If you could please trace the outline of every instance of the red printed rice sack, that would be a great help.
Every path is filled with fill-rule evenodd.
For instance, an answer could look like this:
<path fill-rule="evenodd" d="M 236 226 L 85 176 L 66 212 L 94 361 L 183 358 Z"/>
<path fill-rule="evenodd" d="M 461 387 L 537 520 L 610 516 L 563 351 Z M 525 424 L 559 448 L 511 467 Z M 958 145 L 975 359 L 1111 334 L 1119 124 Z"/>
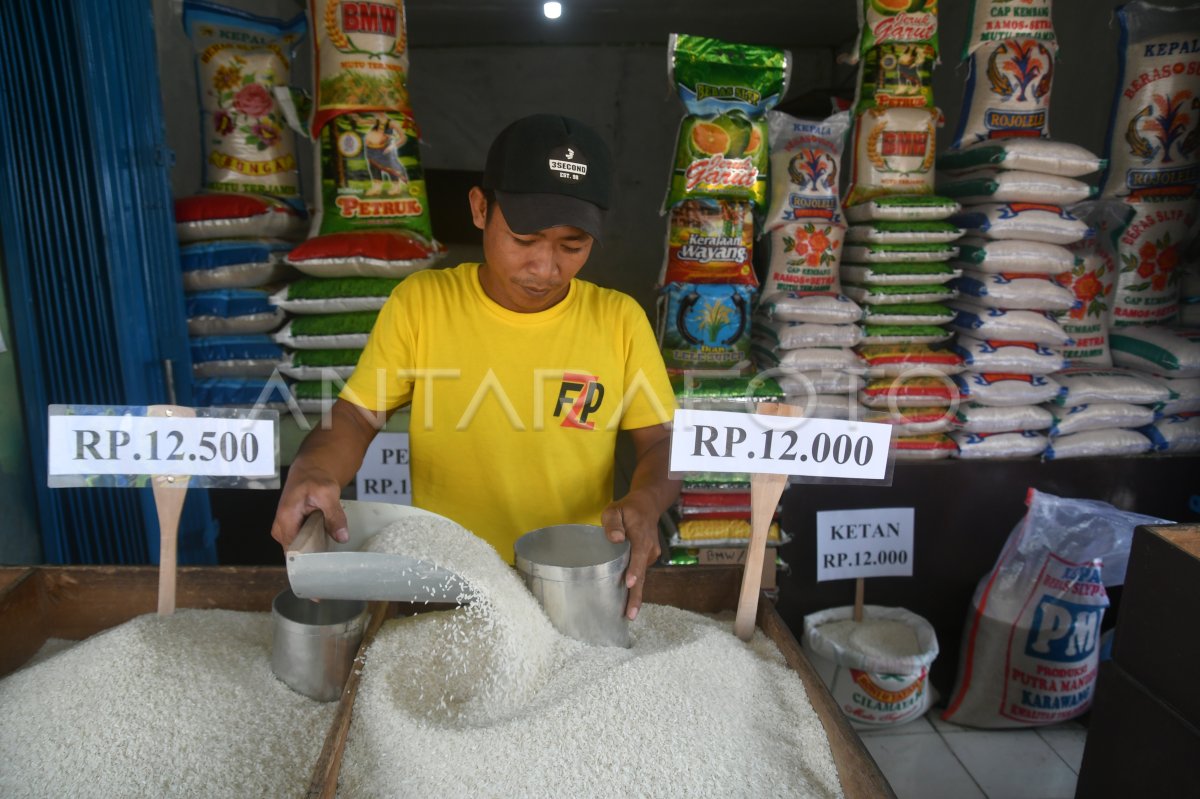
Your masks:
<path fill-rule="evenodd" d="M 1057 52 L 1057 43 L 1033 38 L 1011 38 L 984 44 L 971 55 L 960 118 L 951 145 L 951 150 L 982 141 L 1015 137 L 1049 137 L 1048 120 L 1050 95 Z"/>
<path fill-rule="evenodd" d="M 402 0 L 377 0 L 367 3 L 338 0 L 310 0 L 309 7 L 313 33 L 313 58 L 316 75 L 315 107 L 311 125 L 312 137 L 316 138 L 333 118 L 346 112 L 399 112 L 408 108 L 407 80 L 408 56 L 405 14 Z"/>
<path fill-rule="evenodd" d="M 198 90 L 200 95 L 203 154 L 203 187 L 210 192 L 269 194 L 284 198 L 303 209 L 294 137 L 275 98 L 274 90 L 287 87 L 295 50 L 306 30 L 303 14 L 288 21 L 271 19 L 197 0 L 188 0 L 183 7 L 183 25 L 195 48 Z"/>
<path fill-rule="evenodd" d="M 1054 276 L 1058 283 L 1072 291 L 1078 304 L 1059 320 L 1065 331 L 1075 342 L 1063 349 L 1063 354 L 1071 363 L 1089 363 L 1104 366 L 1112 366 L 1108 335 L 1109 318 L 1118 268 L 1115 251 L 1112 245 L 1113 231 L 1121 226 L 1127 207 L 1122 202 L 1100 201 L 1074 209 L 1097 233 L 1093 236 L 1069 247 L 1076 257 L 1076 264 L 1071 270 Z"/>
<path fill-rule="evenodd" d="M 672 207 L 669 214 L 666 258 L 659 280 L 660 284 L 677 283 L 740 283 L 758 285 L 752 262 L 754 223 L 750 203 L 707 199 L 688 199 Z"/>
<path fill-rule="evenodd" d="M 1116 14 L 1122 30 L 1118 77 L 1105 149 L 1109 167 L 1101 183 L 1101 196 L 1126 198 L 1134 202 L 1184 200 L 1193 196 L 1200 173 L 1200 46 L 1200 5 L 1172 8 L 1135 0 L 1117 8 Z"/>
<path fill-rule="evenodd" d="M 883 195 L 894 194 L 931 194 L 933 190 L 936 132 L 940 114 L 936 109 L 869 109 L 858 116 L 855 124 L 851 184 L 848 190 L 846 204 L 852 206 Z"/>
<path fill-rule="evenodd" d="M 1119 266 L 1111 311 L 1111 326 L 1163 324 L 1173 320 L 1178 316 L 1180 268 L 1183 254 L 1197 219 L 1198 201 L 1191 199 L 1150 203 L 1129 203 L 1131 216 L 1115 240 L 1117 262 Z"/>

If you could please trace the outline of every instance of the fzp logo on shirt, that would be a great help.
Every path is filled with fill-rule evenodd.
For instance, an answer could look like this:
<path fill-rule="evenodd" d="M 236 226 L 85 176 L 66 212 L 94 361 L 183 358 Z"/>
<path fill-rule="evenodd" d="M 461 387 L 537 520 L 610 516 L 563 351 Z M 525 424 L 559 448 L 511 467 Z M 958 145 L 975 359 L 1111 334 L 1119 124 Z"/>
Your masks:
<path fill-rule="evenodd" d="M 565 405 L 569 406 L 565 417 L 561 423 L 562 427 L 591 430 L 595 427 L 595 421 L 588 421 L 588 417 L 598 411 L 604 399 L 604 388 L 597 376 L 575 373 L 564 373 L 554 411 L 554 417 L 561 417 Z"/>

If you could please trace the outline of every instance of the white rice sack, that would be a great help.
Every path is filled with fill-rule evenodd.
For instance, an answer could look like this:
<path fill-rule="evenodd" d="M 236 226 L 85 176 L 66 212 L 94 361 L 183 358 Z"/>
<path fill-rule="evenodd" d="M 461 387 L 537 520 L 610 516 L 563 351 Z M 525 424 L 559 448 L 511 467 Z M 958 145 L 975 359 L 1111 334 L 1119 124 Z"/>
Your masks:
<path fill-rule="evenodd" d="M 362 350 L 356 349 L 334 349 L 330 350 L 297 350 L 288 352 L 278 365 L 279 371 L 287 377 L 300 381 L 330 380 L 339 379 L 344 381 L 349 378 L 356 366 Z"/>
<path fill-rule="evenodd" d="M 849 282 L 867 286 L 944 284 L 961 274 L 961 270 L 954 268 L 946 262 L 930 263 L 873 264 L 868 265 L 844 264 L 840 267 L 841 278 Z"/>
<path fill-rule="evenodd" d="M 258 287 L 286 280 L 294 274 L 284 262 L 287 252 L 293 247 L 289 242 L 273 239 L 228 239 L 186 244 L 180 247 L 180 263 L 183 271 L 182 282 L 184 290 L 189 292 Z"/>
<path fill-rule="evenodd" d="M 952 332 L 938 325 L 920 324 L 862 324 L 861 343 L 865 345 L 933 344 L 944 342 L 952 338 Z M 879 306 L 891 310 L 915 306 L 896 306 Z"/>
<path fill-rule="evenodd" d="M 1019 406 L 1034 405 L 1052 401 L 1062 393 L 1062 386 L 1053 378 L 1043 375 L 1025 375 L 1001 373 L 996 374 L 980 373 L 963 373 L 952 377 L 963 399 L 967 401 L 984 405 L 1003 406 Z"/>
<path fill-rule="evenodd" d="M 1033 374 L 1047 375 L 1060 371 L 1066 367 L 1066 361 L 1058 349 L 1032 342 L 981 339 L 961 334 L 951 349 L 962 358 L 966 370 L 974 372 L 996 373 Z"/>
<path fill-rule="evenodd" d="M 1171 399 L 1154 405 L 1157 415 L 1163 416 L 1200 411 L 1200 378 L 1157 378 L 1158 382 L 1166 386 L 1171 392 Z"/>
<path fill-rule="evenodd" d="M 865 367 L 863 360 L 851 349 L 839 347 L 817 347 L 793 349 L 767 349 L 756 344 L 752 348 L 752 352 L 760 362 L 764 362 L 769 366 L 804 372 L 829 370 L 861 373 Z"/>
<path fill-rule="evenodd" d="M 1200 377 L 1200 328 L 1182 328 L 1155 326 L 1138 327 L 1129 326 L 1113 329 L 1110 333 L 1110 343 L 1114 364 L 1170 378 L 1189 378 Z"/>
<path fill-rule="evenodd" d="M 1149 451 L 1152 443 L 1146 436 L 1132 430 L 1112 429 L 1083 432 L 1051 438 L 1050 443 L 1043 454 L 1044 460 L 1058 460 L 1079 457 L 1114 456 L 1139 454 Z"/>
<path fill-rule="evenodd" d="M 948 173 L 955 174 L 986 167 L 1002 170 L 1014 170 L 1076 178 L 1088 175 L 1105 167 L 1105 161 L 1079 145 L 1040 138 L 1008 138 L 1010 139 L 982 141 L 955 151 L 948 152 L 939 157 L 937 163 L 938 174 Z"/>
<path fill-rule="evenodd" d="M 956 310 L 957 315 L 951 326 L 958 333 L 981 339 L 1032 342 L 1051 347 L 1062 347 L 1073 343 L 1060 324 L 1050 315 L 1044 312 L 1024 310 L 1005 310 L 986 307 L 960 298 L 950 302 L 950 306 Z"/>
<path fill-rule="evenodd" d="M 846 324 L 858 321 L 862 315 L 862 309 L 850 298 L 840 295 L 801 295 L 794 293 L 776 294 L 761 303 L 758 308 L 758 313 L 767 319 L 801 322 L 811 322 L 831 324 Z"/>
<path fill-rule="evenodd" d="M 807 293 L 835 294 L 839 292 L 838 269 L 845 230 L 845 225 L 838 223 L 819 224 L 810 221 L 785 224 L 770 230 L 766 240 L 768 251 L 766 278 L 762 285 L 761 293 L 764 299 L 778 293 Z"/>
<path fill-rule="evenodd" d="M 1179 284 L 1177 271 L 1182 263 L 1183 254 L 1191 239 L 1197 221 L 1200 202 L 1193 198 L 1168 202 L 1128 204 L 1131 213 L 1126 224 L 1115 232 L 1116 257 L 1119 267 L 1111 310 L 1112 328 L 1134 325 L 1149 325 L 1171 323 L 1177 318 L 1179 305 Z"/>
<path fill-rule="evenodd" d="M 850 123 L 849 112 L 839 112 L 822 121 L 802 120 L 772 109 L 767 114 L 769 132 L 771 188 L 770 198 L 763 229 L 768 230 L 794 222 L 841 223 L 841 214 L 838 178 L 843 146 Z"/>
<path fill-rule="evenodd" d="M 912 244 L 950 243 L 961 237 L 964 231 L 949 222 L 941 221 L 877 221 L 874 222 L 852 225 L 846 230 L 846 241 L 854 243 Z"/>
<path fill-rule="evenodd" d="M 852 206 L 882 195 L 897 194 L 927 195 L 933 192 L 933 172 L 936 149 L 936 128 L 941 118 L 938 109 L 923 108 L 868 108 L 855 119 L 852 155 L 851 181 L 845 205 Z"/>
<path fill-rule="evenodd" d="M 1115 272 L 1112 259 L 1103 255 L 1096 246 L 1087 251 L 1086 246 L 1091 240 L 1080 243 L 1082 258 L 1075 268 L 1056 277 L 1057 282 L 1073 294 L 1078 304 L 1060 319 L 1064 329 L 1074 340 L 1074 344 L 1064 349 L 1063 355 L 1074 364 L 1090 363 L 1100 366 L 1112 366 L 1108 340 L 1108 312 L 1115 281 Z"/>
<path fill-rule="evenodd" d="M 897 436 L 919 436 L 950 432 L 953 425 L 953 416 L 949 407 L 943 406 L 933 407 L 899 407 L 895 411 L 885 408 L 865 409 L 861 418 L 863 422 L 891 424 L 893 434 Z"/>
<path fill-rule="evenodd" d="M 1057 41 L 1051 18 L 1051 0 L 1027 0 L 1014 6 L 1009 0 L 970 0 L 968 7 L 967 35 L 961 56 L 965 60 L 982 46 L 997 41 L 1015 38 L 1032 38 L 1052 44 Z"/>
<path fill-rule="evenodd" d="M 810 394 L 842 394 L 848 396 L 863 386 L 863 379 L 858 375 L 839 371 L 829 370 L 802 372 L 788 370 L 774 376 L 777 382 L 787 396 L 806 396 Z"/>
<path fill-rule="evenodd" d="M 848 263 L 906 263 L 947 261 L 956 257 L 959 251 L 957 247 L 946 244 L 881 244 L 863 243 L 853 244 L 847 243 L 843 249 L 843 258 Z"/>
<path fill-rule="evenodd" d="M 1129 403 L 1147 405 L 1168 401 L 1171 397 L 1171 391 L 1159 382 L 1136 372 L 1124 369 L 1099 369 L 1085 366 L 1070 368 L 1056 374 L 1055 379 L 1063 386 L 1063 393 L 1054 400 L 1058 405 L 1068 407 L 1096 403 Z"/>
<path fill-rule="evenodd" d="M 951 150 L 980 141 L 1013 137 L 1048 137 L 1048 121 L 1050 94 L 1057 55 L 1057 42 L 1032 38 L 1007 38 L 981 44 L 968 60 L 968 73 L 964 89 L 961 115 L 952 140 Z"/>
<path fill-rule="evenodd" d="M 982 168 L 939 178 L 937 185 L 939 193 L 957 199 L 965 205 L 1002 202 L 1007 203 L 1039 203 L 1057 205 L 1070 205 L 1090 198 L 1095 193 L 1095 189 L 1082 181 L 1067 177 L 1020 170 L 999 170 L 992 168 Z"/>
<path fill-rule="evenodd" d="M 1147 406 L 1113 402 L 1115 403 L 1096 403 L 1067 407 L 1062 407 L 1052 404 L 1044 406 L 1055 418 L 1050 430 L 1050 434 L 1055 436 L 1095 430 L 1118 428 L 1138 428 L 1153 423 L 1155 416 L 1153 409 Z"/>
<path fill-rule="evenodd" d="M 862 286 L 845 282 L 842 287 L 845 294 L 857 302 L 869 305 L 891 305 L 921 303 L 930 303 L 950 300 L 957 296 L 957 292 L 945 285 L 904 285 Z"/>
<path fill-rule="evenodd" d="M 976 237 L 966 237 L 955 243 L 960 249 L 958 257 L 951 264 L 955 267 L 993 273 L 1019 272 L 1052 276 L 1071 271 L 1078 263 L 1078 256 L 1062 245 L 1017 239 L 1011 240 L 992 240 Z"/>
<path fill-rule="evenodd" d="M 380 310 L 393 289 L 400 283 L 399 279 L 366 277 L 322 278 L 304 277 L 278 290 L 270 299 L 273 304 L 293 314 L 304 315 Z"/>
<path fill-rule="evenodd" d="M 754 337 L 774 348 L 785 350 L 816 347 L 852 347 L 859 343 L 862 337 L 861 329 L 855 324 L 838 325 L 828 324 L 788 322 L 779 320 L 765 321 L 760 320 L 754 323 Z"/>
<path fill-rule="evenodd" d="M 955 317 L 955 312 L 946 305 L 935 302 L 932 303 L 878 304 L 868 304 L 863 307 L 862 324 L 876 327 L 883 326 L 933 326 L 949 324 Z"/>
<path fill-rule="evenodd" d="M 877 409 L 947 407 L 959 402 L 960 393 L 952 377 L 941 374 L 921 372 L 914 375 L 905 374 L 898 377 L 871 379 L 859 394 L 859 400 L 865 407 Z"/>
<path fill-rule="evenodd" d="M 954 420 L 956 428 L 972 433 L 993 433 L 1017 431 L 1035 431 L 1048 429 L 1053 422 L 1053 415 L 1040 405 L 990 406 L 967 402 L 958 406 Z"/>
<path fill-rule="evenodd" d="M 1101 182 L 1101 196 L 1123 197 L 1135 202 L 1190 198 L 1195 192 L 1200 149 L 1195 146 L 1193 132 L 1196 111 L 1192 103 L 1200 94 L 1200 48 L 1195 45 L 1200 33 L 1200 5 L 1165 7 L 1136 0 L 1117 7 L 1116 16 L 1121 28 L 1118 75 L 1115 85 L 1107 142 L 1109 167 Z"/>
<path fill-rule="evenodd" d="M 1009 240 L 1016 239 L 1064 245 L 1073 243 L 1090 235 L 1088 226 L 1065 209 L 1054 205 L 1019 203 L 989 203 L 970 207 L 951 217 L 951 221 L 965 229 L 968 234 L 994 240 Z"/>
<path fill-rule="evenodd" d="M 964 274 L 949 284 L 960 294 L 986 307 L 1019 310 L 1031 310 L 1055 312 L 1067 311 L 1075 307 L 1076 299 L 1072 292 L 1045 276 L 1028 273 L 993 273 L 964 270 Z"/>
<path fill-rule="evenodd" d="M 949 435 L 944 433 L 915 436 L 899 436 L 892 440 L 892 450 L 897 461 L 923 461 L 943 459 L 952 457 L 957 450 L 957 446 Z"/>
<path fill-rule="evenodd" d="M 1140 428 L 1138 432 L 1150 439 L 1152 451 L 1163 451 L 1176 454 L 1200 452 L 1200 414 L 1167 416 L 1146 427 Z"/>
<path fill-rule="evenodd" d="M 800 408 L 802 416 L 809 418 L 848 420 L 861 418 L 862 408 L 852 396 L 844 393 L 818 394 L 803 393 L 785 396 L 785 403 Z"/>
<path fill-rule="evenodd" d="M 1035 431 L 1025 430 L 988 433 L 977 433 L 962 431 L 955 431 L 950 434 L 958 448 L 955 457 L 965 459 L 1034 457 L 1039 455 L 1046 449 L 1048 442 L 1047 437 Z"/>
<path fill-rule="evenodd" d="M 907 374 L 915 374 L 919 372 L 949 375 L 961 373 L 964 368 L 961 357 L 946 347 L 936 347 L 925 344 L 896 344 L 894 345 L 860 345 L 856 350 L 867 363 L 867 375 L 871 377 L 895 377 Z"/>
<path fill-rule="evenodd" d="M 932 221 L 945 220 L 961 210 L 961 204 L 950 198 L 931 195 L 895 195 L 875 198 L 845 209 L 844 213 L 848 221 L 858 224 L 874 221 Z"/>

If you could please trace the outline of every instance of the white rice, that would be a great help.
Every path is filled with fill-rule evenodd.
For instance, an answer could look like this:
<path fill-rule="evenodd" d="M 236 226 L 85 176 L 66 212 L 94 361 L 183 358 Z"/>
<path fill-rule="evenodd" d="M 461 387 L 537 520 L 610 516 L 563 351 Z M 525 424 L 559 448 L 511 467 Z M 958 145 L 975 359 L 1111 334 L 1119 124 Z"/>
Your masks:
<path fill-rule="evenodd" d="M 797 675 L 788 669 L 776 646 L 758 632 L 748 646 L 732 635 L 731 624 L 671 607 L 646 604 L 632 625 L 632 648 L 590 647 L 558 634 L 514 571 L 489 546 L 455 524 L 406 521 L 376 536 L 370 548 L 418 557 L 458 573 L 467 586 L 468 607 L 391 621 L 383 627 L 367 655 L 341 772 L 340 797 L 485 796 L 523 797 L 676 796 L 702 797 L 841 796 L 840 784 L 826 736 Z"/>
<path fill-rule="evenodd" d="M 270 668 L 271 614 L 212 610 L 182 610 L 169 617 L 146 615 L 96 635 L 0 681 L 0 795 L 10 799 L 21 797 L 121 799 L 214 796 L 274 798 L 303 795 L 336 705 L 316 702 L 293 692 L 274 677 Z"/>

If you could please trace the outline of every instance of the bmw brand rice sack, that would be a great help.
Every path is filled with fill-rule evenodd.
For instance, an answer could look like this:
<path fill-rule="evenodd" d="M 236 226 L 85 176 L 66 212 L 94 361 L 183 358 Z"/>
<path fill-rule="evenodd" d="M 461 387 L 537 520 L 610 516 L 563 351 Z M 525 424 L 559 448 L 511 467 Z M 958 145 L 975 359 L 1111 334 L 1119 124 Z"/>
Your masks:
<path fill-rule="evenodd" d="M 275 97 L 276 88 L 287 88 L 295 51 L 307 28 L 303 13 L 288 21 L 270 19 L 201 0 L 184 0 L 183 25 L 195 48 L 197 81 L 201 104 L 201 138 L 204 148 L 202 184 L 206 190 L 216 192 L 266 194 L 286 199 L 301 211 L 303 207 L 294 136 Z"/>
<path fill-rule="evenodd" d="M 313 62 L 317 73 L 315 77 L 316 92 L 311 130 L 314 139 L 319 138 L 327 124 L 339 115 L 348 113 L 401 112 L 408 109 L 409 101 L 407 92 L 408 48 L 405 13 L 402 0 L 377 0 L 371 3 L 349 2 L 342 0 L 308 0 L 313 33 Z"/>
<path fill-rule="evenodd" d="M 941 114 L 937 109 L 915 108 L 897 108 L 883 109 L 871 108 L 859 115 L 855 121 L 851 183 L 847 195 L 846 206 L 852 206 L 887 194 L 933 194 L 936 129 Z"/>
<path fill-rule="evenodd" d="M 1122 30 L 1118 72 L 1105 150 L 1109 165 L 1101 183 L 1101 196 L 1125 198 L 1133 202 L 1181 201 L 1193 197 L 1200 174 L 1200 148 L 1196 144 L 1200 122 L 1195 105 L 1200 92 L 1200 5 L 1165 7 L 1138 0 L 1117 7 L 1116 16 Z"/>

